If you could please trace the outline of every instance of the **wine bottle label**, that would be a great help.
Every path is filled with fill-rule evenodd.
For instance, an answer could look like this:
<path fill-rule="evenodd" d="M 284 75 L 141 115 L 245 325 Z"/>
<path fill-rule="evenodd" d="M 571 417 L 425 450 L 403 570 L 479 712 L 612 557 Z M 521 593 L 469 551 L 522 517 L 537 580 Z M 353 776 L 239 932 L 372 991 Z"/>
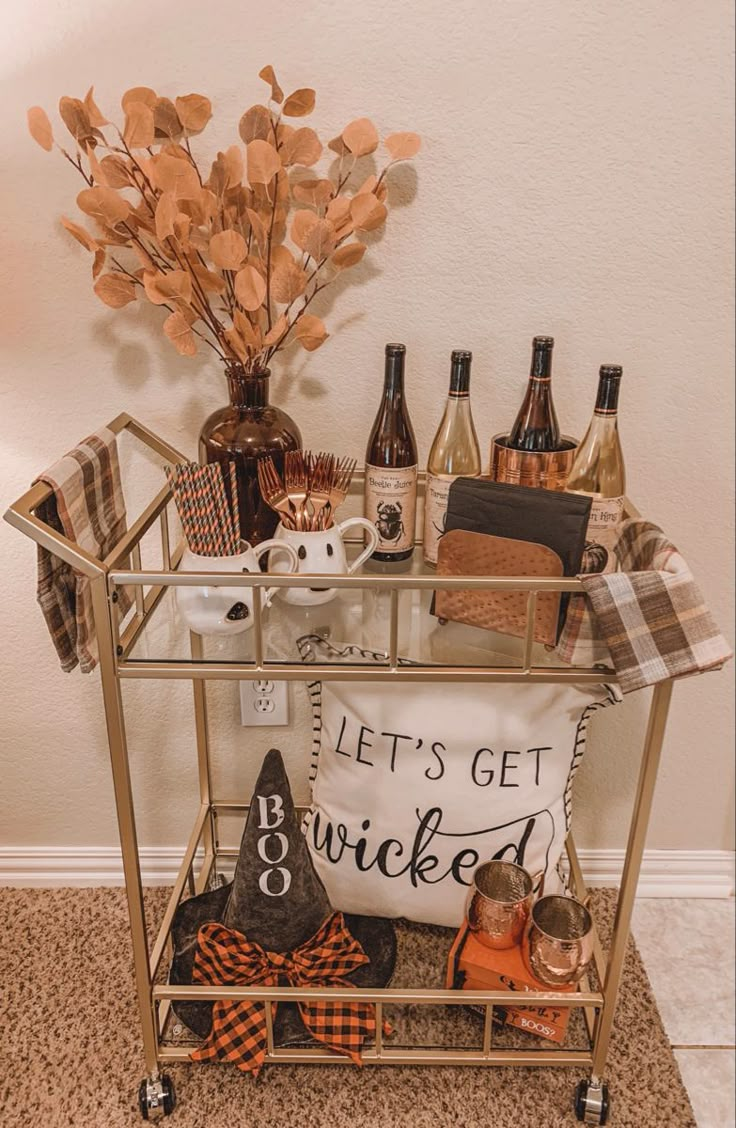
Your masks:
<path fill-rule="evenodd" d="M 428 473 L 426 481 L 423 540 L 425 561 L 433 565 L 437 563 L 439 543 L 445 531 L 449 493 L 454 477 L 440 477 Z"/>
<path fill-rule="evenodd" d="M 616 570 L 617 564 L 615 546 L 618 539 L 623 514 L 624 497 L 612 498 L 593 498 L 587 529 L 582 571 L 588 573 L 608 573 Z"/>
<path fill-rule="evenodd" d="M 389 468 L 366 465 L 365 492 L 365 515 L 376 527 L 379 537 L 376 551 L 402 553 L 413 546 L 415 529 L 417 484 L 417 467 Z"/>

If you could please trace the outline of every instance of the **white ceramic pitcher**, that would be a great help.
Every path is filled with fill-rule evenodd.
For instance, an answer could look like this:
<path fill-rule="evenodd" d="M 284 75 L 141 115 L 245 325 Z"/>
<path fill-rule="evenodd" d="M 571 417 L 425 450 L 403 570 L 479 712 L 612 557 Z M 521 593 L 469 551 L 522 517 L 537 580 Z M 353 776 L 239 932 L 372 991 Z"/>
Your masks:
<path fill-rule="evenodd" d="M 298 571 L 302 573 L 329 574 L 353 574 L 376 549 L 379 539 L 375 526 L 371 521 L 361 517 L 351 517 L 324 530 L 303 532 L 287 529 L 282 523 L 278 526 L 275 535 L 276 540 L 295 549 L 298 557 Z M 308 606 L 324 604 L 333 599 L 336 594 L 336 588 L 314 586 L 309 588 L 281 588 L 280 593 L 284 601 L 297 606 Z M 348 565 L 343 538 L 349 528 L 362 528 L 368 535 L 368 544 L 353 562 Z M 288 571 L 280 561 L 269 566 L 273 573 Z"/>
<path fill-rule="evenodd" d="M 249 587 L 203 586 L 177 586 L 176 591 L 177 604 L 182 617 L 192 631 L 202 635 L 219 635 L 238 634 L 251 628 L 253 623 L 253 589 Z M 255 573 L 260 571 L 259 561 L 262 555 L 269 551 L 286 555 L 288 560 L 282 562 L 281 572 L 297 572 L 299 563 L 296 548 L 277 539 L 270 539 L 253 548 L 248 542 L 242 542 L 242 552 L 229 556 L 202 556 L 185 549 L 178 571 L 242 572 Z M 263 606 L 268 607 L 276 589 L 268 588 Z"/>

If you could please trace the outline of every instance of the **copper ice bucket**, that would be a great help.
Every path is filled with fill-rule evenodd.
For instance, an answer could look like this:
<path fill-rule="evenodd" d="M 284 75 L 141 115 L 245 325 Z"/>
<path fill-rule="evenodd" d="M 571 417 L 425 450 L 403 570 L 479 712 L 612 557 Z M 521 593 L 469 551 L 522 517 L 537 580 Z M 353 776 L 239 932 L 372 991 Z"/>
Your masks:
<path fill-rule="evenodd" d="M 547 452 L 539 452 L 518 450 L 507 445 L 508 436 L 499 434 L 492 439 L 491 452 L 491 478 L 498 482 L 522 486 L 542 488 L 559 491 L 564 491 L 571 469 L 579 441 L 569 436 L 562 436 L 559 450 Z"/>

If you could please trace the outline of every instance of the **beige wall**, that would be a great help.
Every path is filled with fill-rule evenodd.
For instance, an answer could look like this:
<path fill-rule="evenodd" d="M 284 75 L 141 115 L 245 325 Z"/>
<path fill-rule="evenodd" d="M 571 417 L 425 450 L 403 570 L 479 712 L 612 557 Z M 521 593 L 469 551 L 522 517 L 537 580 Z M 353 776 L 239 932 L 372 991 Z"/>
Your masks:
<path fill-rule="evenodd" d="M 377 399 L 384 341 L 403 338 L 409 347 L 409 399 L 423 456 L 436 426 L 451 346 L 474 349 L 474 411 L 483 443 L 510 421 L 523 390 L 531 335 L 538 331 L 556 336 L 556 403 L 566 431 L 580 433 L 586 424 L 600 361 L 623 363 L 622 429 L 632 495 L 646 514 L 665 526 L 688 558 L 717 617 L 729 632 L 733 609 L 730 561 L 733 362 L 731 344 L 731 5 L 725 0 L 640 0 L 372 1 L 248 4 L 222 0 L 213 7 L 190 0 L 16 3 L 4 5 L 0 50 L 3 112 L 2 401 L 0 500 L 10 502 L 45 464 L 99 424 L 125 408 L 191 453 L 202 418 L 224 398 L 223 380 L 208 358 L 178 359 L 157 331 L 150 311 L 104 309 L 91 294 L 86 256 L 59 230 L 58 214 L 71 214 L 78 184 L 69 166 L 38 149 L 25 134 L 24 108 L 37 102 L 51 109 L 61 93 L 82 95 L 93 82 L 101 107 L 113 107 L 126 87 L 144 82 L 169 95 L 201 89 L 215 102 L 216 122 L 206 135 L 207 153 L 232 142 L 241 110 L 264 95 L 257 69 L 273 61 L 286 87 L 314 84 L 319 95 L 315 123 L 327 139 L 352 117 L 369 114 L 381 130 L 416 129 L 425 141 L 415 174 L 406 171 L 386 234 L 328 316 L 333 339 L 313 357 L 297 356 L 275 381 L 277 397 L 295 414 L 309 443 L 361 454 Z M 30 542 L 2 526 L 2 844 L 111 845 L 116 841 L 98 679 L 60 673 L 34 599 L 34 551 Z M 732 667 L 677 687 L 649 846 L 723 850 L 733 845 Z M 188 686 L 145 683 L 124 687 L 141 813 L 141 841 L 150 846 L 183 842 L 194 793 Z M 584 846 L 621 847 L 645 700 L 639 696 L 599 723 L 577 793 Z M 246 790 L 255 762 L 244 754 L 233 685 L 217 686 L 215 708 L 218 743 L 231 784 Z M 291 765 L 308 742 L 307 728 L 287 740 Z"/>

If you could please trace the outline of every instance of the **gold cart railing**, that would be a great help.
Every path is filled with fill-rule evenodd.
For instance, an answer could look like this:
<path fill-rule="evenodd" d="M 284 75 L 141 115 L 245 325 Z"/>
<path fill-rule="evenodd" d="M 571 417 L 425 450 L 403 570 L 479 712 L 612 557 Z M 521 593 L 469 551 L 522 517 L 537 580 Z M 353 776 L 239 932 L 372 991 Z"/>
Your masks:
<path fill-rule="evenodd" d="M 248 805 L 212 793 L 206 682 L 264 677 L 281 681 L 369 681 L 592 684 L 616 681 L 612 669 L 555 667 L 534 663 L 534 621 L 537 596 L 544 592 L 582 592 L 578 579 L 361 574 L 330 577 L 329 584 L 340 592 L 376 589 L 389 599 L 388 642 L 386 664 L 368 667 L 355 663 L 304 663 L 270 659 L 264 643 L 263 592 L 266 587 L 313 587 L 323 576 L 177 572 L 183 546 L 171 548 L 169 523 L 170 489 L 163 486 L 110 555 L 101 562 L 42 522 L 34 512 L 49 495 L 48 487 L 38 483 L 9 508 L 4 519 L 90 578 L 99 660 L 131 931 L 136 985 L 148 1077 L 155 1082 L 162 1062 L 187 1059 L 189 1047 L 169 1044 L 163 1036 L 172 1001 L 231 999 L 290 1002 L 323 998 L 373 1002 L 377 1010 L 377 1039 L 362 1055 L 366 1064 L 579 1065 L 589 1071 L 594 1086 L 603 1076 L 671 693 L 671 681 L 655 686 L 652 698 L 613 929 L 607 957 L 596 935 L 594 965 L 600 990 L 594 992 L 586 979 L 575 993 L 528 993 L 524 1004 L 583 1009 L 589 1041 L 587 1050 L 505 1048 L 494 1046 L 492 1007 L 520 1004 L 519 994 L 511 991 L 464 992 L 451 990 L 254 988 L 175 986 L 156 982 L 169 946 L 173 916 L 183 897 L 205 891 L 219 859 L 233 854 L 218 844 L 215 821 L 224 812 L 245 814 Z M 122 678 L 192 680 L 199 782 L 199 808 L 157 936 L 149 950 L 120 682 Z M 401 593 L 440 590 L 510 590 L 527 592 L 526 628 L 517 665 L 403 664 L 398 641 Z M 190 635 L 187 659 L 168 660 L 135 657 L 136 647 L 170 587 L 208 584 L 253 590 L 252 658 L 233 661 L 205 659 L 202 636 Z M 380 1019 L 386 1007 L 401 1004 L 455 1007 L 472 1003 L 484 1008 L 485 1020 L 478 1050 L 443 1047 L 392 1048 L 382 1037 Z M 345 1058 L 320 1048 L 278 1048 L 274 1044 L 270 1007 L 266 1007 L 269 1062 L 345 1062 Z M 167 462 L 183 460 L 185 456 L 125 413 L 108 425 L 116 433 L 126 430 Z M 159 522 L 162 570 L 141 569 L 140 541 Z M 583 900 L 587 893 L 571 834 L 566 849 L 573 892 Z M 120 623 L 118 588 L 133 587 L 136 601 L 128 623 Z M 362 489 L 359 475 L 353 489 Z"/>

